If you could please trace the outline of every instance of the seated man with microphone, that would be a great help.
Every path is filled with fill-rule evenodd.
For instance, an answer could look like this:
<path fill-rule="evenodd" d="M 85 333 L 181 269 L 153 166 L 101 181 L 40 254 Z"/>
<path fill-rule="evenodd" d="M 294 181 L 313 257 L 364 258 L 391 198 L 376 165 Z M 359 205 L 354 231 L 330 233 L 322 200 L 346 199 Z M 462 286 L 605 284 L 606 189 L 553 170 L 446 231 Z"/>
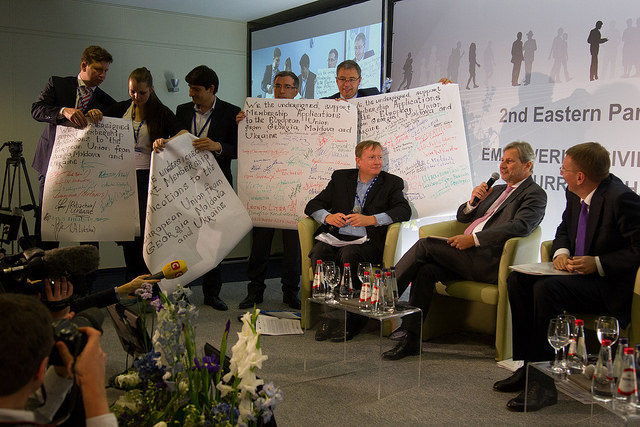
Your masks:
<path fill-rule="evenodd" d="M 537 228 L 544 216 L 547 199 L 546 193 L 531 177 L 535 156 L 534 150 L 527 142 L 515 142 L 509 144 L 504 148 L 500 166 L 500 176 L 507 183 L 490 188 L 497 176 L 473 189 L 470 201 L 462 204 L 457 211 L 457 221 L 470 224 L 464 233 L 444 240 L 424 238 L 415 243 L 402 257 L 396 265 L 397 282 L 400 296 L 411 283 L 409 304 L 421 309 L 425 316 L 428 311 L 436 282 L 463 279 L 493 283 L 498 282 L 498 265 L 504 244 L 509 238 L 527 236 Z M 397 360 L 409 355 L 417 355 L 420 349 L 415 345 L 420 329 L 417 318 L 413 317 L 403 321 L 402 328 L 404 335 L 398 346 L 382 354 L 385 359 Z"/>

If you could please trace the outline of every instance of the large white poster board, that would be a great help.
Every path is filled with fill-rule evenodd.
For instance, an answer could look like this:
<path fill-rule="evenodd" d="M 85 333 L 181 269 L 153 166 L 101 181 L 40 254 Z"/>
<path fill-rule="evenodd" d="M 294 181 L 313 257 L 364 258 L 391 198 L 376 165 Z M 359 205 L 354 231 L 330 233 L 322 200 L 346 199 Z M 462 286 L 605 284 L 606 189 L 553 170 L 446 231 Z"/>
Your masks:
<path fill-rule="evenodd" d="M 144 259 L 150 271 L 160 271 L 163 266 L 174 260 L 185 260 L 188 271 L 179 278 L 161 281 L 163 290 L 172 290 L 177 283 L 185 285 L 201 276 L 219 264 L 252 227 L 250 218 L 219 167 L 212 153 L 194 150 L 192 143 L 194 135 L 184 134 L 167 143 L 163 152 L 152 154 L 144 246 Z"/>
<path fill-rule="evenodd" d="M 299 100 L 248 98 L 243 106 L 247 117 L 239 124 L 238 173 L 238 195 L 256 226 L 296 229 L 298 220 L 304 217 L 304 209 L 308 201 L 325 187 L 334 170 L 355 167 L 354 147 L 357 143 L 357 115 L 355 106 L 347 102 L 339 102 L 335 100 Z"/>
<path fill-rule="evenodd" d="M 79 129 L 63 126 L 57 126 L 56 137 L 46 177 L 43 197 L 42 228 L 43 241 L 71 241 L 71 242 L 133 240 L 137 205 L 137 193 L 134 154 L 134 140 L 131 128 L 131 122 L 123 119 L 104 117 L 101 122 Z"/>
<path fill-rule="evenodd" d="M 457 84 L 439 84 L 398 92 L 356 99 L 360 121 L 360 140 L 375 140 L 381 142 L 385 149 L 385 167 L 390 172 L 405 179 L 405 195 L 412 205 L 414 217 L 448 214 L 455 212 L 460 204 L 469 198 L 472 189 L 470 166 L 458 88 Z"/>

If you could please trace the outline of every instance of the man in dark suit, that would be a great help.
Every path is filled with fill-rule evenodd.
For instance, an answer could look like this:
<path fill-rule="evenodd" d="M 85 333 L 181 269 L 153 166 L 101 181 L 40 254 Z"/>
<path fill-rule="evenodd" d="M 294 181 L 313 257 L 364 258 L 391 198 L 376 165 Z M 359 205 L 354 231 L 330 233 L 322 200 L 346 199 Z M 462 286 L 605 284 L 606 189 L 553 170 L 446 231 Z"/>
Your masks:
<path fill-rule="evenodd" d="M 323 99 L 341 99 L 348 100 L 354 98 L 375 95 L 380 93 L 377 88 L 373 87 L 370 88 L 358 89 L 361 81 L 361 70 L 359 65 L 355 61 L 347 60 L 339 64 L 336 71 L 337 75 L 336 80 L 339 92 Z"/>
<path fill-rule="evenodd" d="M 269 94 L 273 94 L 273 88 L 272 84 L 274 80 L 275 76 L 279 71 L 279 65 L 281 54 L 280 50 L 277 46 L 274 50 L 272 64 L 266 66 L 264 75 L 261 84 L 261 88 L 263 92 L 265 99 Z"/>
<path fill-rule="evenodd" d="M 470 224 L 464 234 L 451 237 L 445 241 L 427 238 L 420 239 L 397 263 L 396 270 L 399 294 L 403 294 L 411 282 L 410 305 L 418 307 L 426 314 L 429 309 L 434 288 L 436 282 L 462 279 L 494 283 L 498 283 L 498 265 L 504 244 L 510 238 L 528 235 L 537 228 L 544 216 L 547 198 L 543 189 L 533 181 L 531 176 L 535 154 L 531 146 L 525 142 L 512 142 L 505 147 L 500 165 L 501 178 L 507 183 L 489 188 L 484 182 L 473 189 L 469 202 L 462 203 L 457 212 L 457 221 Z M 420 330 L 419 319 L 411 318 L 403 322 L 402 329 L 406 332 L 401 341 L 395 348 L 384 353 L 383 357 L 390 360 L 397 360 L 409 355 L 418 354 L 420 350 L 417 337 Z"/>
<path fill-rule="evenodd" d="M 608 315 L 617 317 L 622 327 L 630 321 L 631 304 L 636 273 L 640 264 L 640 197 L 609 172 L 610 160 L 608 151 L 598 143 L 588 142 L 567 149 L 561 172 L 567 184 L 566 206 L 552 246 L 554 268 L 579 274 L 558 276 L 534 276 L 511 272 L 508 281 L 509 299 L 512 313 L 513 359 L 527 363 L 552 359 L 553 353 L 546 336 L 549 320 L 564 312 Z M 557 395 L 553 381 L 534 378 L 525 394 L 525 368 L 523 367 L 508 378 L 494 384 L 494 389 L 503 392 L 521 391 L 520 395 L 510 400 L 507 405 L 510 410 L 523 411 L 526 396 L 528 412 L 556 403 Z"/>
<path fill-rule="evenodd" d="M 360 284 L 357 275 L 358 262 L 381 263 L 388 224 L 410 220 L 411 209 L 403 194 L 404 183 L 402 179 L 382 170 L 383 160 L 381 143 L 374 141 L 362 141 L 355 148 L 357 169 L 335 170 L 326 188 L 308 202 L 304 213 L 314 218 L 321 225 L 316 234 L 329 233 L 342 240 L 352 240 L 366 236 L 369 240 L 365 243 L 336 247 L 320 241 L 316 242 L 309 254 L 314 266 L 318 260 L 332 260 L 341 266 L 350 262 L 354 284 Z M 338 328 L 330 328 L 326 322 L 316 333 L 316 340 L 324 340 L 330 337 L 337 342 L 345 338 Z M 358 332 L 356 322 L 347 323 L 347 340 Z"/>
<path fill-rule="evenodd" d="M 252 227 L 252 244 L 248 264 L 247 275 L 250 281 L 247 287 L 248 294 L 239 304 L 240 309 L 250 308 L 259 303 L 263 302 L 263 295 L 266 288 L 265 280 L 267 275 L 269 257 L 275 229 L 264 227 Z M 283 302 L 292 308 L 299 310 L 302 306 L 298 296 L 300 277 L 300 248 L 298 230 L 282 229 L 283 257 L 281 265 Z M 280 71 L 274 79 L 274 99 L 294 99 L 298 93 L 299 80 L 295 74 L 289 71 Z M 243 110 L 235 117 L 238 123 L 245 118 L 245 114 Z"/>
<path fill-rule="evenodd" d="M 38 173 L 40 195 L 39 200 L 41 207 L 45 179 L 56 135 L 56 125 L 72 126 L 80 128 L 86 127 L 90 121 L 95 122 L 102 120 L 102 110 L 117 102 L 98 87 L 104 80 L 111 64 L 114 60 L 109 52 L 98 46 L 89 46 L 84 51 L 81 58 L 81 70 L 77 76 L 62 77 L 54 76 L 50 77 L 46 86 L 36 101 L 32 104 L 31 113 L 35 120 L 48 123 L 39 140 L 32 166 Z M 41 248 L 40 225 L 39 220 L 36 226 L 36 237 Z"/>
<path fill-rule="evenodd" d="M 176 116 L 182 127 L 198 138 L 193 141 L 194 147 L 201 151 L 207 150 L 213 153 L 223 173 L 232 186 L 233 180 L 231 170 L 231 160 L 237 158 L 237 132 L 236 115 L 240 112 L 240 108 L 220 99 L 216 95 L 219 85 L 219 80 L 215 71 L 205 65 L 201 65 L 189 72 L 185 78 L 189 86 L 189 92 L 192 102 L 179 105 L 176 110 Z M 203 277 L 203 285 L 204 303 L 218 310 L 228 310 L 227 305 L 219 297 L 222 282 L 220 265 L 207 273 Z"/>
<path fill-rule="evenodd" d="M 298 77 L 300 84 L 299 90 L 301 98 L 306 99 L 314 99 L 314 91 L 316 79 L 316 74 L 315 74 L 309 70 L 310 64 L 310 60 L 307 54 L 303 54 L 300 60 L 301 73 Z"/>

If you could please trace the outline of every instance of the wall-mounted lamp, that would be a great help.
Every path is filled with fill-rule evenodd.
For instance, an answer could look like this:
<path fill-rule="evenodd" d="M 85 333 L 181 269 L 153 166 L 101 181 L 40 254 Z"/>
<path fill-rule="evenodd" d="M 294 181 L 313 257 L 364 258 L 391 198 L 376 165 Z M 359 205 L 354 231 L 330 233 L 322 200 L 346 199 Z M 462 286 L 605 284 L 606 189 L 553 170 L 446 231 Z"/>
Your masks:
<path fill-rule="evenodd" d="M 168 85 L 167 85 L 169 93 L 170 92 L 178 92 L 179 90 L 179 86 L 178 88 L 179 82 L 180 80 L 176 78 L 172 78 L 168 81 Z"/>

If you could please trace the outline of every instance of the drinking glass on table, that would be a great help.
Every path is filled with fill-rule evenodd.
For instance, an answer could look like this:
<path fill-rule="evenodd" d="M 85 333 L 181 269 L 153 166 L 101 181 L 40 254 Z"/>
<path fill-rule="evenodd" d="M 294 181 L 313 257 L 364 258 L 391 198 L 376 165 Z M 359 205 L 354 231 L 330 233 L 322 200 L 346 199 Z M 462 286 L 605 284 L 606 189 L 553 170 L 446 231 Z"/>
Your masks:
<path fill-rule="evenodd" d="M 565 373 L 566 369 L 559 357 L 558 351 L 569 344 L 571 337 L 570 324 L 568 320 L 563 318 L 555 318 L 550 320 L 547 335 L 550 345 L 554 348 L 555 354 L 555 359 L 551 369 L 554 373 Z"/>
<path fill-rule="evenodd" d="M 338 302 L 335 298 L 334 288 L 338 285 L 340 278 L 340 268 L 330 261 L 323 264 L 323 277 L 325 282 L 325 286 L 329 289 L 328 293 L 328 297 L 326 300 L 327 303 L 332 304 L 337 304 Z"/>
<path fill-rule="evenodd" d="M 572 341 L 575 342 L 574 339 L 576 339 L 575 332 L 575 327 L 576 317 L 566 313 L 564 313 L 557 316 L 560 319 L 566 320 L 569 324 L 570 332 L 570 340 L 568 345 L 559 350 L 558 355 L 560 361 L 565 369 L 566 371 L 567 365 L 567 358 Z"/>
<path fill-rule="evenodd" d="M 602 344 L 602 339 L 607 339 L 611 340 L 611 346 L 617 341 L 619 334 L 619 325 L 618 320 L 614 317 L 606 316 L 602 316 L 597 319 L 596 324 L 596 331 L 598 340 Z"/>
<path fill-rule="evenodd" d="M 365 279 L 364 271 L 368 271 L 369 273 L 369 277 L 373 276 L 372 275 L 372 263 L 368 262 L 361 262 L 359 263 L 358 264 L 358 270 L 357 274 L 359 279 L 361 283 L 364 283 Z"/>

